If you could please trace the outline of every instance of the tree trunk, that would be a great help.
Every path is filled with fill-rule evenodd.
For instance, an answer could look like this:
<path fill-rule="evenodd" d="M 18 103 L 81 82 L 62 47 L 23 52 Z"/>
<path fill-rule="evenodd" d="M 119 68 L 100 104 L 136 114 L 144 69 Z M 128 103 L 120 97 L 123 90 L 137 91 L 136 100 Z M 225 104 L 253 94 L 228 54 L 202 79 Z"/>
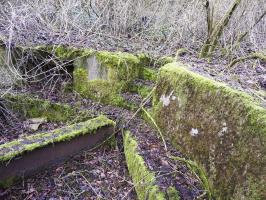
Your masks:
<path fill-rule="evenodd" d="M 231 7 L 229 9 L 219 23 L 218 23 L 212 28 L 211 32 L 208 37 L 205 43 L 202 48 L 200 53 L 200 57 L 210 57 L 213 52 L 223 32 L 223 31 L 228 24 L 234 12 L 237 8 L 241 1 L 242 0 L 235 0 Z M 208 23 L 208 27 L 209 29 L 209 25 Z M 207 13 L 207 15 L 209 11 L 210 12 L 209 10 Z M 211 23 L 210 22 L 206 21 L 209 23 Z M 208 20 L 210 21 L 210 19 Z"/>

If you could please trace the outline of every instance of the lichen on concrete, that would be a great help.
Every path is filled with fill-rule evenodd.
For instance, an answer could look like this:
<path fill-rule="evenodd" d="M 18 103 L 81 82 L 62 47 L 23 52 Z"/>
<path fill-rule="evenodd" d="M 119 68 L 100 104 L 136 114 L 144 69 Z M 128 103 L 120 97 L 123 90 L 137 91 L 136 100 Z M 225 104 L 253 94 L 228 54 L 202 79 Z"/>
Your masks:
<path fill-rule="evenodd" d="M 265 178 L 266 160 L 266 110 L 258 106 L 258 103 L 250 96 L 246 94 L 232 89 L 224 84 L 216 82 L 190 71 L 180 63 L 173 63 L 165 66 L 160 69 L 157 86 L 154 96 L 153 103 L 153 114 L 157 124 L 172 141 L 193 159 L 202 165 L 208 174 L 210 184 L 214 188 L 214 192 L 217 199 L 233 199 L 236 194 L 244 199 L 251 199 L 251 194 L 260 197 L 256 199 L 265 199 L 266 197 L 264 192 L 266 184 Z M 168 97 L 169 102 L 165 103 L 165 98 L 161 97 Z M 254 187 L 254 181 L 259 184 Z"/>
<path fill-rule="evenodd" d="M 83 122 L 67 126 L 67 127 L 57 129 L 47 132 L 45 132 L 29 136 L 19 138 L 19 139 L 0 145 L 0 161 L 5 162 L 10 160 L 26 152 L 39 148 L 46 146 L 52 143 L 55 144 L 59 142 L 66 141 L 81 135 L 88 134 L 92 134 L 98 129 L 105 126 L 115 126 L 115 123 L 104 116 L 99 116 L 99 117 Z"/>

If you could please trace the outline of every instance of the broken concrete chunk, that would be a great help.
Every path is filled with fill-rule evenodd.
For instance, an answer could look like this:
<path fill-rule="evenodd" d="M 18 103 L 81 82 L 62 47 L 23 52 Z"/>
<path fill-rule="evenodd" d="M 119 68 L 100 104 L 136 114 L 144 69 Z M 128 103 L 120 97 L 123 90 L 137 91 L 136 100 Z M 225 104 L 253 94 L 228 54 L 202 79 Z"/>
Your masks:
<path fill-rule="evenodd" d="M 33 118 L 28 120 L 29 126 L 30 129 L 34 131 L 37 131 L 38 130 L 40 125 L 42 125 L 42 124 L 47 122 L 47 118 Z"/>

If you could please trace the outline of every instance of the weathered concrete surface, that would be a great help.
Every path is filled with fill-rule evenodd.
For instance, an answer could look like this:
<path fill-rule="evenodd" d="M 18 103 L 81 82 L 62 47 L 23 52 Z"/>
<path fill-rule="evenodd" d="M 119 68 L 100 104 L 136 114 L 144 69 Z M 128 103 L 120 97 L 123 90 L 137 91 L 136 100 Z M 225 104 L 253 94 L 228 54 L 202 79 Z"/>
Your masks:
<path fill-rule="evenodd" d="M 99 116 L 99 117 L 83 122 L 66 127 L 47 132 L 29 136 L 0 145 L 0 186 L 4 187 L 9 185 L 14 177 L 29 175 L 34 172 L 66 158 L 85 149 L 89 149 L 98 145 L 110 137 L 114 131 L 114 122 L 103 116 Z"/>
<path fill-rule="evenodd" d="M 84 57 L 80 58 L 75 61 L 75 65 L 77 66 L 81 66 L 85 68 L 88 74 L 88 79 L 89 81 L 94 80 L 100 79 L 105 80 L 109 79 L 108 78 L 108 68 L 102 64 L 98 61 L 95 55 L 90 55 L 92 56 Z"/>
<path fill-rule="evenodd" d="M 209 177 L 209 181 L 213 187 L 215 196 L 219 199 L 266 199 L 265 187 L 266 185 L 266 110 L 260 107 L 251 97 L 212 80 L 208 79 L 190 71 L 178 63 L 173 63 L 165 66 L 160 69 L 157 88 L 154 97 L 153 113 L 157 123 L 164 132 L 166 136 L 170 137 L 175 145 L 204 167 Z"/>

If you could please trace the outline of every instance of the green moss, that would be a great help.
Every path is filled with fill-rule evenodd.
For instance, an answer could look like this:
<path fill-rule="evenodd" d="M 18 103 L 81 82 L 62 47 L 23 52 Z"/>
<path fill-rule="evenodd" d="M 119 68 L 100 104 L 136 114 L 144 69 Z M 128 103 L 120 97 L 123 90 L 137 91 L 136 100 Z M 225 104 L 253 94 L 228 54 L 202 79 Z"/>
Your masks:
<path fill-rule="evenodd" d="M 154 96 L 153 105 L 153 114 L 156 122 L 166 135 L 186 153 L 203 166 L 208 175 L 209 181 L 214 186 L 214 194 L 216 198 L 225 199 L 231 199 L 235 193 L 235 188 L 245 188 L 245 193 L 241 194 L 248 199 L 249 191 L 252 188 L 246 188 L 247 177 L 251 177 L 258 182 L 261 182 L 255 193 L 259 195 L 261 199 L 265 199 L 261 190 L 265 184 L 265 178 L 263 181 L 263 168 L 266 169 L 266 159 L 265 155 L 266 149 L 266 110 L 258 105 L 260 104 L 250 96 L 242 92 L 237 91 L 225 85 L 201 76 L 188 70 L 179 63 L 173 63 L 165 66 L 160 69 L 157 86 Z"/>
<path fill-rule="evenodd" d="M 110 52 L 102 51 L 103 52 L 98 52 L 96 55 L 97 60 L 109 68 L 110 68 L 109 75 L 109 80 L 114 81 L 112 82 L 121 81 L 129 82 L 138 77 L 141 69 L 139 59 L 135 56 L 131 54 L 119 52 L 114 53 Z"/>
<path fill-rule="evenodd" d="M 114 122 L 108 119 L 104 116 L 99 116 L 99 117 L 83 122 L 76 124 L 71 125 L 67 127 L 62 128 L 53 130 L 53 131 L 41 133 L 29 136 L 15 140 L 5 144 L 0 145 L 0 161 L 3 162 L 7 161 L 22 154 L 26 152 L 31 151 L 37 148 L 40 148 L 52 143 L 56 143 L 70 140 L 75 137 L 86 134 L 92 134 L 98 129 L 105 126 L 114 126 L 115 124 Z"/>
<path fill-rule="evenodd" d="M 160 57 L 160 58 L 156 60 L 155 65 L 155 66 L 160 67 L 166 65 L 166 64 L 175 62 L 175 58 L 166 56 L 162 57 Z"/>
<path fill-rule="evenodd" d="M 171 200 L 180 200 L 180 196 L 178 191 L 173 187 L 169 187 L 167 190 L 168 199 Z"/>
<path fill-rule="evenodd" d="M 156 80 L 157 74 L 153 69 L 145 68 L 140 66 L 140 60 L 135 56 L 131 54 L 118 52 L 116 53 L 102 51 L 96 53 L 96 58 L 100 64 L 106 66 L 108 72 L 108 76 L 107 80 L 101 79 L 92 80 L 88 80 L 88 72 L 86 68 L 83 60 L 78 60 L 75 62 L 74 79 L 74 86 L 75 90 L 79 92 L 82 96 L 93 99 L 105 104 L 109 104 L 127 108 L 134 109 L 137 105 L 130 104 L 125 101 L 120 94 L 126 91 L 133 90 L 145 97 L 150 91 L 150 88 L 146 87 L 142 87 L 134 86 L 133 80 L 137 78 L 142 78 L 148 80 Z"/>
<path fill-rule="evenodd" d="M 137 92 L 140 96 L 141 94 L 141 97 L 145 98 L 146 97 L 149 95 L 152 90 L 152 88 L 145 86 L 139 86 L 137 90 Z"/>
<path fill-rule="evenodd" d="M 125 100 L 121 97 L 120 93 L 127 87 L 127 83 L 130 79 L 130 75 L 126 73 L 133 69 L 133 65 L 137 62 L 130 54 L 124 54 L 104 52 L 98 52 L 96 56 L 100 63 L 108 68 L 108 80 L 99 79 L 93 80 L 88 80 L 88 73 L 87 69 L 83 66 L 82 62 L 75 63 L 74 78 L 74 87 L 82 96 L 96 100 L 102 103 L 106 103 L 114 105 L 121 106 L 125 104 Z M 129 66 L 131 67 L 127 67 L 127 63 Z"/>
<path fill-rule="evenodd" d="M 124 139 L 124 151 L 128 168 L 130 174 L 133 180 L 136 191 L 139 199 L 160 200 L 166 199 L 164 195 L 155 184 L 155 174 L 149 171 L 147 167 L 146 166 L 144 159 L 140 156 L 137 150 L 137 144 L 136 139 L 134 139 L 131 135 L 129 131 L 128 130 L 125 134 Z"/>
<path fill-rule="evenodd" d="M 94 51 L 90 49 L 77 48 L 73 47 L 67 47 L 63 45 L 47 45 L 43 46 L 39 46 L 31 48 L 30 49 L 34 51 L 34 50 L 40 52 L 46 52 L 50 54 L 53 54 L 58 58 L 62 60 L 73 60 L 78 58 L 79 57 L 83 57 L 91 55 L 95 52 Z"/>
<path fill-rule="evenodd" d="M 121 106 L 123 107 L 126 103 L 124 100 L 120 95 L 121 92 L 123 87 L 124 82 L 119 82 L 115 83 L 105 80 L 101 80 L 101 79 L 89 81 L 87 77 L 87 70 L 83 68 L 76 68 L 74 72 L 74 86 L 75 90 L 79 92 L 82 96 L 96 100 L 102 103 L 114 105 Z"/>
<path fill-rule="evenodd" d="M 136 55 L 138 58 L 142 66 L 146 67 L 153 66 L 155 61 L 155 59 L 149 55 L 142 53 L 143 54 L 138 54 Z"/>
<path fill-rule="evenodd" d="M 2 181 L 0 181 L 0 188 L 7 188 L 11 186 L 17 178 L 18 177 L 9 177 L 9 178 Z"/>
<path fill-rule="evenodd" d="M 6 95 L 5 97 L 8 101 L 9 103 L 9 107 L 13 110 L 19 113 L 28 118 L 33 118 L 44 117 L 48 119 L 49 121 L 56 122 L 61 121 L 65 122 L 73 120 L 76 120 L 78 117 L 91 118 L 92 115 L 87 111 L 80 111 L 76 108 L 70 106 L 66 104 L 56 103 L 52 103 L 46 100 L 44 100 L 32 97 L 25 95 Z"/>
<path fill-rule="evenodd" d="M 138 85 L 132 84 L 127 91 L 132 93 L 136 93 L 140 95 L 143 98 L 147 97 L 152 90 L 152 88 L 148 86 L 142 85 Z"/>
<path fill-rule="evenodd" d="M 155 82 L 157 79 L 157 71 L 153 69 L 149 68 L 143 67 L 140 74 L 139 78 L 142 79 L 151 81 Z"/>
<path fill-rule="evenodd" d="M 143 200 L 141 199 L 154 200 L 162 200 L 166 199 L 165 192 L 162 192 L 159 187 L 155 184 L 155 180 L 156 180 L 154 172 L 150 172 L 145 163 L 144 159 L 139 155 L 138 150 L 138 146 L 136 138 L 133 137 L 129 131 L 126 131 L 125 135 L 124 136 L 124 151 L 128 168 L 129 172 L 131 176 L 138 196 L 138 199 Z M 180 200 L 179 193 L 175 188 L 171 187 L 170 186 L 167 190 L 168 199 L 175 200 Z"/>

